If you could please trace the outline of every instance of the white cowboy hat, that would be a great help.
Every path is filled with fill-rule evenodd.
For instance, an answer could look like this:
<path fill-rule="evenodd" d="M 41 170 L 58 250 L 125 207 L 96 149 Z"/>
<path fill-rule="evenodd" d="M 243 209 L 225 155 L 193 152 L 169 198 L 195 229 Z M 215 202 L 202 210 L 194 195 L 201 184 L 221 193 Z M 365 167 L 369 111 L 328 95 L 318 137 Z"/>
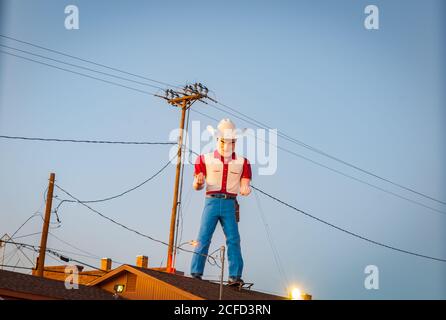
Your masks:
<path fill-rule="evenodd" d="M 246 128 L 244 129 L 236 129 L 235 125 L 230 119 L 226 118 L 220 121 L 216 129 L 214 128 L 210 125 L 207 126 L 207 130 L 210 132 L 213 137 L 217 138 L 232 139 L 236 139 L 243 136 L 245 134 Z"/>

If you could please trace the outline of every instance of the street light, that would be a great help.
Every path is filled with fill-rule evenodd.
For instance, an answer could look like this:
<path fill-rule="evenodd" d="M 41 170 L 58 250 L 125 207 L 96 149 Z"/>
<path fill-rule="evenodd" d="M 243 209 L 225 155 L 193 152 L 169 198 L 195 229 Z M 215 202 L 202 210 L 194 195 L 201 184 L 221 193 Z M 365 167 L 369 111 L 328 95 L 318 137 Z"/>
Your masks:
<path fill-rule="evenodd" d="M 192 240 L 188 243 L 192 246 L 195 247 L 198 245 L 198 241 L 194 240 Z"/>
<path fill-rule="evenodd" d="M 196 247 L 198 245 L 198 241 L 194 240 L 191 240 L 184 242 L 180 244 L 177 248 L 180 248 L 185 245 L 188 244 L 194 247 Z"/>
<path fill-rule="evenodd" d="M 300 289 L 298 288 L 293 288 L 291 291 L 291 299 L 294 300 L 302 300 L 302 294 Z"/>
<path fill-rule="evenodd" d="M 296 287 L 293 287 L 290 292 L 290 296 L 291 300 L 312 300 L 312 296 L 310 294 L 304 293 L 303 294 L 302 290 Z"/>
<path fill-rule="evenodd" d="M 173 261 L 172 265 L 174 269 L 175 268 L 176 256 L 176 255 L 179 254 L 178 248 L 179 249 L 183 246 L 188 244 L 192 246 L 192 247 L 196 247 L 198 245 L 198 241 L 194 240 L 190 240 L 185 242 L 184 242 L 179 245 L 176 248 L 175 246 L 175 251 L 173 257 Z"/>

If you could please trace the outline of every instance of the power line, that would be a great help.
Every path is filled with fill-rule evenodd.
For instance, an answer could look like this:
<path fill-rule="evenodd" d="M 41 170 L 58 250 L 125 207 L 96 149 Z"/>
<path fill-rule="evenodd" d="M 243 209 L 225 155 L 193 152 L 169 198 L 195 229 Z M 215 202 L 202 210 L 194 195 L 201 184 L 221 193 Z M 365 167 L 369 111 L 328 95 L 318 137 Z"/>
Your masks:
<path fill-rule="evenodd" d="M 79 263 L 85 266 L 87 266 L 93 269 L 104 271 L 104 270 L 78 260 L 65 256 L 61 255 L 54 249 L 47 248 L 46 251 L 47 252 L 52 255 L 66 262 L 71 261 Z M 12 243 L 18 246 L 20 246 L 26 248 L 30 250 L 34 250 L 35 252 L 39 252 L 39 250 L 40 246 L 36 246 L 24 243 L 22 243 L 11 241 L 4 241 L 2 242 L 8 243 Z M 62 250 L 57 250 L 57 251 L 61 251 Z"/>
<path fill-rule="evenodd" d="M 285 148 L 275 144 L 267 141 L 261 138 L 251 135 L 256 139 L 270 144 L 285 152 L 302 159 L 329 170 L 343 176 L 383 192 L 394 196 L 401 199 L 412 203 L 430 210 L 441 214 L 446 215 L 446 212 L 427 205 L 418 201 L 405 197 L 387 189 L 382 188 L 366 181 L 345 173 L 336 169 L 332 168 L 317 161 L 311 159 L 307 157 Z M 192 111 L 210 119 L 218 122 L 219 120 L 202 112 L 193 109 Z"/>
<path fill-rule="evenodd" d="M 0 46 L 17 51 L 45 59 L 70 66 L 89 71 L 97 73 L 118 79 L 127 81 L 135 83 L 141 85 L 148 86 L 155 89 L 164 90 L 164 88 L 139 81 L 137 81 L 123 77 L 108 73 L 89 68 L 82 66 L 66 62 L 56 59 L 41 55 L 37 54 L 24 50 L 0 44 Z"/>
<path fill-rule="evenodd" d="M 48 248 L 51 250 L 57 252 L 66 253 L 78 256 L 100 261 L 101 259 L 100 257 L 89 252 L 79 248 L 61 239 L 53 234 L 54 233 L 49 232 L 50 235 L 58 240 L 63 243 L 81 252 L 85 253 L 86 254 L 81 254 L 74 252 L 61 249 Z M 115 262 L 121 264 L 125 264 L 125 263 L 112 258 L 113 262 Z M 13 240 L 18 239 L 23 237 L 17 237 Z"/>
<path fill-rule="evenodd" d="M 79 254 L 79 253 L 66 250 L 62 249 L 57 249 L 51 248 L 51 250 L 57 252 L 65 254 L 65 253 L 68 254 L 77 256 L 94 260 L 100 260 L 100 258 L 97 258 L 92 256 L 88 254 L 89 255 L 83 254 Z"/>
<path fill-rule="evenodd" d="M 334 156 L 327 153 L 319 149 L 305 143 L 282 132 L 278 131 L 278 135 L 284 139 L 289 141 L 300 146 L 308 149 L 314 152 L 329 158 L 335 161 L 343 164 L 368 175 L 376 178 L 398 187 L 410 192 L 431 200 L 442 204 L 446 205 L 446 202 L 437 199 L 431 196 L 390 180 L 368 170 L 363 169 L 353 164 Z M 223 103 L 217 102 L 217 104 L 227 108 L 240 115 L 250 120 L 252 120 L 248 121 L 237 116 L 233 113 L 230 114 L 243 121 L 253 124 L 253 120 L 256 124 L 256 125 L 264 129 L 272 129 L 271 127 L 239 111 L 235 108 L 233 108 Z M 215 105 L 209 104 L 210 106 L 215 108 L 223 112 L 228 113 L 228 111 L 223 110 Z"/>
<path fill-rule="evenodd" d="M 20 229 L 29 221 L 33 218 L 38 216 L 41 215 L 41 212 L 37 211 L 34 213 L 24 221 L 20 227 L 12 234 L 11 238 L 13 238 L 15 234 L 17 234 Z"/>
<path fill-rule="evenodd" d="M 192 112 L 196 113 L 208 118 L 217 122 L 219 122 L 219 120 L 213 117 L 199 111 L 195 109 L 191 109 Z"/>
<path fill-rule="evenodd" d="M 54 256 L 50 254 L 48 254 L 45 259 L 49 258 L 50 259 L 53 261 L 57 264 L 59 264 L 61 260 L 65 262 L 70 262 L 65 260 L 64 261 L 61 257 L 61 259 L 57 258 Z M 63 258 L 68 260 L 68 258 L 64 258 L 66 257 Z M 37 252 L 35 251 L 33 250 L 33 252 Z M 37 270 L 37 267 L 36 268 Z"/>
<path fill-rule="evenodd" d="M 70 262 L 68 261 L 76 262 L 80 264 L 100 271 L 104 271 L 102 269 L 89 264 L 76 259 L 74 259 L 70 257 L 68 257 L 50 249 L 51 250 L 47 250 L 48 253 L 58 258 L 63 261 Z"/>
<path fill-rule="evenodd" d="M 69 54 L 46 47 L 29 42 L 25 41 L 12 37 L 0 34 L 0 38 L 1 37 L 15 41 L 24 44 L 37 48 L 61 55 L 74 59 L 92 64 L 98 66 L 122 73 L 146 80 L 163 85 L 171 87 L 181 88 L 180 86 L 171 84 L 153 79 L 133 73 L 120 69 L 96 62 L 78 57 L 73 55 Z"/>
<path fill-rule="evenodd" d="M 251 187 L 266 196 L 285 206 L 294 210 L 295 211 L 305 215 L 317 221 L 336 229 L 352 236 L 363 240 L 378 246 L 384 247 L 389 249 L 410 255 L 432 260 L 443 262 L 446 262 L 446 259 L 429 256 L 401 249 L 372 240 L 368 238 L 342 228 L 324 220 L 314 216 L 304 211 L 299 209 L 292 205 L 282 200 L 281 200 L 274 196 L 252 185 Z"/>
<path fill-rule="evenodd" d="M 16 245 L 17 250 L 22 253 L 25 257 L 31 264 L 32 266 L 34 263 L 22 250 L 20 246 Z M 3 242 L 3 243 L 7 243 L 11 242 L 14 243 L 11 238 L 12 237 L 7 237 L 10 239 L 6 241 L 0 239 L 0 243 Z M 4 251 L 6 247 L 5 245 L 4 249 Z M 9 261 L 10 260 L 6 261 L 9 262 Z"/>
<path fill-rule="evenodd" d="M 21 247 L 34 250 L 35 252 L 39 252 L 38 248 L 40 248 L 40 246 L 34 246 L 29 244 L 21 243 L 14 241 L 11 239 L 8 241 L 1 240 L 0 242 L 14 244 L 17 248 L 28 260 L 33 265 L 34 263 L 27 257 L 25 253 L 20 250 Z M 64 261 L 69 260 L 77 262 L 93 268 L 97 268 L 84 263 L 79 261 L 75 259 L 68 258 L 64 256 L 62 256 L 57 252 L 66 252 L 66 253 L 78 255 L 78 254 L 71 252 L 58 249 L 47 248 L 47 252 L 52 254 Z"/>
<path fill-rule="evenodd" d="M 113 144 L 136 145 L 175 145 L 178 143 L 170 142 L 147 142 L 125 141 L 115 141 L 93 140 L 82 140 L 68 139 L 46 138 L 29 137 L 15 136 L 10 136 L 0 135 L 0 138 L 9 139 L 15 139 L 35 141 L 56 142 L 84 143 L 103 144 Z M 114 199 L 122 196 L 142 186 L 153 179 L 166 169 L 173 159 L 172 158 L 158 171 L 150 177 L 141 183 L 136 186 L 129 189 L 117 195 L 101 199 L 93 200 L 81 201 L 87 203 L 93 203 L 106 201 Z M 60 206 L 65 202 L 78 202 L 72 200 L 64 199 L 59 203 L 54 212 L 57 216 Z M 16 231 L 17 232 L 31 217 Z"/>
<path fill-rule="evenodd" d="M 446 205 L 446 202 L 437 199 L 425 194 L 392 181 L 390 179 L 384 178 L 378 175 L 367 170 L 361 168 L 343 160 L 333 156 L 321 150 L 304 143 L 301 141 L 291 137 L 278 131 L 278 135 L 283 138 L 293 143 L 308 149 L 316 153 L 320 154 L 357 170 L 386 182 L 410 192 L 414 193 L 423 197 L 442 204 Z M 235 112 L 242 115 L 247 118 L 253 120 L 251 121 L 242 118 L 238 116 L 232 112 L 227 111 L 220 108 L 215 105 L 209 104 L 208 105 L 220 111 L 231 115 L 241 120 L 246 122 L 260 127 L 263 129 L 272 129 L 272 128 L 240 112 L 235 109 L 223 104 L 218 102 L 218 104 L 222 105 Z"/>
<path fill-rule="evenodd" d="M 48 232 L 50 235 L 59 241 L 75 249 L 88 255 L 96 259 L 100 259 L 100 257 L 96 255 L 84 250 L 77 247 L 61 239 L 52 233 L 50 232 Z"/>
<path fill-rule="evenodd" d="M 43 233 L 41 232 L 37 232 L 29 234 L 16 237 L 10 239 L 19 239 L 32 236 L 37 235 Z"/>
<path fill-rule="evenodd" d="M 86 258 L 89 259 L 97 261 L 101 261 L 102 259 L 96 256 L 88 254 L 81 254 L 74 252 L 66 250 L 60 249 L 56 249 L 52 248 L 50 249 L 56 252 L 64 253 L 67 253 L 68 254 Z M 108 257 L 113 261 L 111 262 L 117 263 L 123 265 L 128 263 L 126 263 L 122 262 L 113 258 L 114 257 Z M 65 244 L 69 245 L 69 244 L 65 242 Z M 76 249 L 79 250 L 81 249 Z"/>
<path fill-rule="evenodd" d="M 178 143 L 172 142 L 162 142 L 130 141 L 116 141 L 94 140 L 84 140 L 68 139 L 48 138 L 30 137 L 16 136 L 0 135 L 0 138 L 6 139 L 25 140 L 34 141 L 57 142 L 85 143 L 98 144 L 111 144 L 134 145 L 175 145 Z"/>
<path fill-rule="evenodd" d="M 92 76 L 82 73 L 68 69 L 60 67 L 50 64 L 39 61 L 25 57 L 8 52 L 1 50 L 0 51 L 1 53 L 17 57 L 26 60 L 53 68 L 68 72 L 82 76 L 92 79 L 104 82 L 110 84 L 128 89 L 145 94 L 154 96 L 154 93 L 138 89 L 124 85 L 118 83 L 103 79 Z"/>
<path fill-rule="evenodd" d="M 256 190 L 254 193 L 258 208 L 260 213 L 261 219 L 265 229 L 267 235 L 267 239 L 269 243 L 271 249 L 273 253 L 273 256 L 280 274 L 281 274 L 284 285 L 285 290 L 286 292 L 288 281 L 288 277 L 287 277 L 278 251 L 276 247 L 275 246 L 272 235 L 271 236 L 271 231 L 265 217 L 265 215 L 261 206 L 259 197 Z"/>
<path fill-rule="evenodd" d="M 54 229 L 60 228 L 61 224 L 61 222 L 58 216 L 57 212 L 56 211 L 57 220 L 56 222 L 52 222 L 52 221 L 49 222 L 50 224 L 49 228 Z M 43 223 L 44 221 L 45 223 L 45 220 L 43 216 L 43 214 L 42 212 L 39 216 L 41 217 Z M 51 225 L 57 225 L 53 227 Z"/>
<path fill-rule="evenodd" d="M 61 249 L 52 249 L 52 250 L 60 253 L 73 255 L 81 257 L 98 261 L 102 259 L 98 258 L 97 258 L 90 255 L 82 254 L 75 252 L 70 251 Z"/>
<path fill-rule="evenodd" d="M 142 233 L 134 229 L 128 227 L 118 222 L 113 219 L 108 217 L 84 203 L 84 202 L 78 199 L 62 188 L 56 184 L 55 185 L 56 187 L 63 192 L 69 196 L 76 200 L 77 203 L 79 203 L 87 208 L 91 211 L 97 214 L 103 218 L 127 230 L 132 232 L 149 239 L 156 242 L 167 245 L 168 244 L 164 242 Z"/>
<path fill-rule="evenodd" d="M 78 247 L 73 245 L 66 241 L 61 239 L 50 232 L 49 233 L 50 235 L 58 240 L 63 243 L 77 250 L 86 254 L 88 255 L 80 255 L 80 254 L 67 251 L 59 249 L 54 249 L 52 250 L 63 252 L 80 256 L 82 256 L 96 260 L 102 260 L 99 256 L 79 248 Z M 122 265 L 127 264 L 125 263 L 120 261 L 113 258 L 114 257 L 108 257 L 111 258 L 113 262 L 116 262 Z"/>
<path fill-rule="evenodd" d="M 405 197 L 386 189 L 379 187 L 368 182 L 337 170 L 302 155 L 277 145 L 270 143 L 272 145 L 283 151 L 300 158 L 348 178 L 394 196 L 401 199 L 425 208 L 442 214 L 446 214 L 446 212 L 427 205 L 415 200 Z M 32 140 L 36 141 L 59 142 L 67 142 L 90 143 L 118 144 L 151 145 L 174 145 L 177 143 L 171 142 L 146 142 L 124 141 L 111 141 L 89 140 L 60 139 L 52 138 L 23 137 L 15 136 L 10 136 L 0 135 L 0 138 L 11 139 Z M 205 117 L 218 122 L 219 120 L 202 112 L 192 109 L 190 110 Z M 253 136 L 257 139 L 266 142 L 266 140 Z M 192 153 L 196 154 L 198 153 L 194 152 Z"/>
<path fill-rule="evenodd" d="M 37 216 L 41 215 L 41 213 L 40 211 L 44 205 L 45 205 L 46 201 L 45 195 L 48 188 L 49 187 L 47 187 L 44 192 L 44 195 L 43 202 L 39 208 L 39 209 L 35 211 L 32 215 L 23 222 L 20 226 L 10 237 L 10 238 L 14 238 L 14 237 L 21 229 L 25 224 L 33 218 Z"/>
<path fill-rule="evenodd" d="M 177 88 L 184 91 L 184 86 L 175 85 L 160 81 L 120 69 L 96 62 L 68 54 L 62 52 L 15 38 L 0 34 L 1 37 L 25 44 L 41 49 L 61 55 L 74 59 L 88 63 L 135 77 L 146 80 L 169 87 Z M 160 90 L 164 90 L 164 88 L 127 78 L 89 68 L 79 65 L 56 59 L 46 56 L 37 54 L 32 52 L 1 44 L 0 46 L 45 59 L 93 72 L 142 85 L 149 86 Z M 2 51 L 1 52 L 42 64 L 62 70 L 72 72 L 71 70 L 68 70 L 44 63 Z M 212 93 L 214 91 L 204 88 L 206 91 L 206 97 L 211 100 L 217 102 L 208 96 L 207 95 L 208 91 Z M 143 93 L 147 93 L 134 88 L 123 86 L 129 89 L 139 91 Z M 168 91 L 178 94 L 178 92 L 171 90 Z M 94 77 L 92 79 L 102 80 Z M 156 95 L 151 93 L 149 94 Z M 86 74 L 79 74 L 82 75 Z"/>
<path fill-rule="evenodd" d="M 6 267 L 16 269 L 21 269 L 34 270 L 34 268 L 30 267 L 13 266 L 11 265 L 1 264 L 0 267 Z"/>
<path fill-rule="evenodd" d="M 8 257 L 8 261 L 7 259 L 5 263 L 8 264 L 15 255 L 19 252 L 20 248 L 18 247 L 16 247 L 16 248 L 11 251 L 13 252 L 11 252 L 4 257 L 3 260 L 7 257 Z"/>
<path fill-rule="evenodd" d="M 65 253 L 92 259 L 97 260 L 102 260 L 97 256 L 93 255 L 83 250 L 73 246 L 70 244 L 55 236 L 54 234 L 50 233 L 50 234 L 58 240 L 66 244 L 67 245 L 71 246 L 77 250 L 81 251 L 88 254 L 89 255 L 85 255 L 61 249 L 47 248 L 50 251 Z M 20 250 L 20 247 L 24 247 L 27 248 L 26 246 L 27 244 L 15 242 L 12 238 L 8 241 L 0 240 L 0 242 L 15 244 L 16 246 L 16 250 Z M 24 252 L 20 251 L 28 260 L 33 265 L 34 263 L 28 258 Z M 122 264 L 125 264 L 117 260 L 113 260 L 113 261 Z M 22 237 L 17 237 L 13 239 L 17 239 Z M 37 246 L 38 249 L 41 246 Z M 37 249 L 35 252 L 39 252 Z M 30 246 L 32 245 L 27 245 Z M 75 261 L 77 260 L 72 260 Z"/>
<path fill-rule="evenodd" d="M 2 263 L 4 263 L 4 260 L 10 257 L 10 256 L 14 256 L 17 252 L 19 248 L 17 247 L 16 247 L 10 251 L 11 252 L 6 253 L 6 246 L 4 246 L 2 250 L 3 250 L 1 258 Z"/>
<path fill-rule="evenodd" d="M 1 135 L 0 138 L 14 139 L 31 140 L 41 141 L 60 142 L 90 143 L 116 144 L 120 144 L 149 145 L 176 145 L 176 143 L 170 142 L 145 142 L 123 141 L 111 141 L 89 140 L 60 139 L 48 138 L 35 138 L 25 137 L 7 136 Z M 94 203 L 108 201 L 122 196 L 141 187 L 142 186 L 153 179 L 166 169 L 173 159 L 172 158 L 159 170 L 149 178 L 137 185 L 117 195 L 101 199 L 93 200 L 81 201 L 87 203 Z M 54 211 L 57 216 L 59 210 L 61 206 L 64 202 L 78 202 L 68 199 L 63 199 L 58 205 Z M 31 217 L 24 223 L 25 224 Z"/>
<path fill-rule="evenodd" d="M 97 214 L 103 218 L 121 227 L 138 235 L 158 243 L 168 246 L 168 243 L 165 242 L 152 237 L 146 234 L 140 232 L 132 228 L 128 227 L 121 223 L 116 221 L 113 219 L 109 217 L 94 209 L 77 198 L 75 197 L 67 191 L 60 187 L 59 185 L 55 184 L 55 188 L 56 187 L 63 192 L 75 200 L 79 203 L 87 208 L 91 211 Z M 201 255 L 208 257 L 208 255 L 202 254 L 189 250 L 183 248 L 177 247 L 177 249 L 182 251 L 191 253 Z M 212 256 L 211 258 L 215 260 Z"/>
<path fill-rule="evenodd" d="M 179 238 L 178 242 L 181 244 L 182 243 L 183 235 L 183 228 L 184 228 L 183 224 L 185 216 L 184 212 L 187 212 L 187 210 L 190 204 L 192 197 L 190 197 L 193 188 L 191 184 L 185 198 L 185 206 L 181 205 L 180 215 L 181 219 L 180 226 Z"/>
<path fill-rule="evenodd" d="M 4 267 L 16 269 L 32 270 L 36 270 L 35 268 L 31 267 L 13 266 L 11 265 L 1 264 L 0 267 Z M 68 274 L 64 271 L 57 270 L 53 269 L 49 269 L 47 268 L 43 271 L 54 273 L 59 273 Z M 89 274 L 89 276 L 98 277 L 102 277 L 102 275 L 93 274 Z M 107 271 L 101 270 L 105 272 Z"/>
<path fill-rule="evenodd" d="M 166 169 L 173 159 L 172 157 L 161 169 L 160 169 L 155 173 L 151 176 L 139 184 L 119 194 L 105 198 L 101 199 L 91 200 L 80 201 L 83 203 L 94 203 L 103 202 L 118 198 L 139 188 L 153 179 Z M 75 203 L 79 202 L 78 201 L 66 199 L 63 199 L 58 205 L 55 210 L 56 215 L 57 214 L 61 206 L 64 202 Z"/>
<path fill-rule="evenodd" d="M 17 255 L 17 262 L 15 263 L 14 268 L 18 266 L 18 265 L 21 261 L 20 256 Z"/>

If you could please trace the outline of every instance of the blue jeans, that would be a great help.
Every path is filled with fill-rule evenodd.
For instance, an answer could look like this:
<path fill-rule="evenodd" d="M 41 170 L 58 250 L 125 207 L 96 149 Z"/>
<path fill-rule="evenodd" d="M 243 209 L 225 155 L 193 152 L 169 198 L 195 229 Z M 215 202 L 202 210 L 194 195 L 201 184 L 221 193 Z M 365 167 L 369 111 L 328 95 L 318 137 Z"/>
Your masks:
<path fill-rule="evenodd" d="M 192 257 L 191 270 L 191 275 L 202 275 L 204 270 L 206 259 L 213 234 L 215 230 L 218 220 L 221 223 L 226 239 L 227 250 L 229 263 L 229 277 L 242 277 L 243 261 L 241 253 L 240 238 L 238 227 L 235 216 L 235 200 L 231 199 L 213 198 L 205 198 L 205 205 L 202 216 L 200 229 L 198 237 L 198 244 Z"/>

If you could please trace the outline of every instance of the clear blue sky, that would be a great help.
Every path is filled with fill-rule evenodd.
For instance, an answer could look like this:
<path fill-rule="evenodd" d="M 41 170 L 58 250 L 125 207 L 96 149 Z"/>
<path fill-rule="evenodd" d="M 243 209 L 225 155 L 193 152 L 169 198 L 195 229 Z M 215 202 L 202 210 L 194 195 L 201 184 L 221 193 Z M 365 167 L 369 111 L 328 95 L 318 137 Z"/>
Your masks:
<path fill-rule="evenodd" d="M 0 0 L 0 27 L 3 34 L 173 84 L 200 81 L 213 90 L 219 100 L 306 143 L 377 174 L 442 200 L 446 200 L 445 139 L 445 44 L 444 1 L 255 1 L 250 2 L 168 1 L 19 1 Z M 148 141 L 167 141 L 169 132 L 178 125 L 179 113 L 160 99 L 5 55 L 0 53 L 0 134 L 56 138 Z M 321 224 L 259 195 L 260 203 L 285 269 L 289 284 L 295 283 L 318 299 L 446 299 L 446 263 L 431 261 L 377 247 Z M 81 199 L 96 199 L 119 193 L 149 177 L 167 161 L 169 146 L 115 146 L 12 141 L 0 139 L 0 234 L 14 232 L 42 203 L 49 173 L 55 172 L 58 183 Z M 316 216 L 383 243 L 432 256 L 446 258 L 446 215 L 418 206 L 342 176 L 279 150 L 277 173 L 271 177 L 254 174 L 255 185 Z M 166 247 L 132 234 L 106 221 L 79 205 L 68 204 L 60 210 L 61 227 L 50 231 L 65 241 L 100 256 L 133 264 L 137 254 L 148 254 L 151 267 L 165 263 Z M 117 220 L 161 240 L 168 240 L 174 173 L 174 165 L 152 182 L 120 199 L 95 205 L 96 209 Z M 245 264 L 244 280 L 255 283 L 255 289 L 284 294 L 283 279 L 277 269 L 255 197 L 240 200 L 242 208 L 240 227 Z M 444 211 L 446 206 L 421 198 L 280 139 L 279 145 L 360 179 Z M 191 191 L 192 166 L 186 166 L 183 241 L 196 238 L 203 204 L 203 192 Z M 380 29 L 371 31 L 364 29 L 364 7 L 373 3 L 380 8 Z M 365 290 L 364 267 L 375 264 L 380 270 L 380 290 Z M 78 5 L 80 13 L 80 30 L 66 30 L 64 7 L 70 4 Z M 78 62 L 2 38 L 0 43 L 74 63 Z M 21 235 L 41 231 L 41 219 L 32 220 L 20 231 Z M 177 268 L 189 273 L 190 254 L 182 253 L 177 258 Z M 193 107 L 216 118 L 222 118 L 224 114 L 202 104 Z M 212 251 L 224 243 L 224 236 L 219 226 L 210 247 Z M 74 250 L 50 236 L 48 247 Z M 216 124 L 193 112 L 190 120 L 200 120 L 203 126 Z M 208 265 L 205 274 L 216 277 L 220 270 Z M 20 239 L 38 246 L 39 236 Z M 89 263 L 98 265 L 100 261 L 78 257 Z M 239 127 L 250 126 L 234 118 Z"/>

